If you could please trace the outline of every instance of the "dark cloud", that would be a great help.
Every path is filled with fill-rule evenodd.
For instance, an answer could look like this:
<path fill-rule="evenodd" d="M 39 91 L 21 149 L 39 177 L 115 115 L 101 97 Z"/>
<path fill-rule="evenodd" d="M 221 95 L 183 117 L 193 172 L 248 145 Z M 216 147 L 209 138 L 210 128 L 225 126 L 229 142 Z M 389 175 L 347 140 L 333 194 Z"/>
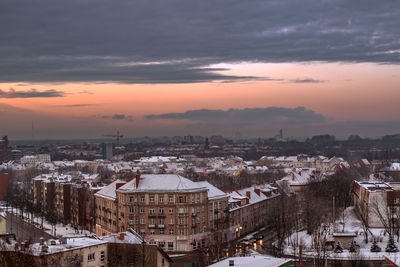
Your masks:
<path fill-rule="evenodd" d="M 279 0 L 263 1 L 220 0 L 200 1 L 174 0 L 153 2 L 145 0 L 132 1 L 76 0 L 56 2 L 49 0 L 2 0 L 0 4 L 0 82 L 67 82 L 71 81 L 92 82 L 153 83 L 177 83 L 258 79 L 266 77 L 239 77 L 217 73 L 209 65 L 224 62 L 307 62 L 311 61 L 334 62 L 370 62 L 400 64 L 399 40 L 400 36 L 400 2 L 395 0 L 380 1 L 368 0 L 362 2 L 341 0 L 309 0 L 299 1 Z"/>
<path fill-rule="evenodd" d="M 133 121 L 133 116 L 129 115 L 121 114 L 115 114 L 113 115 L 95 115 L 92 117 L 97 118 L 105 119 L 120 120 L 124 120 Z"/>
<path fill-rule="evenodd" d="M 295 83 L 322 83 L 326 82 L 322 80 L 318 80 L 310 78 L 306 78 L 302 79 L 298 79 L 290 80 L 290 82 Z"/>
<path fill-rule="evenodd" d="M 43 91 L 39 91 L 35 89 L 31 89 L 26 91 L 18 91 L 11 88 L 8 92 L 0 89 L 0 98 L 46 98 L 61 97 L 65 97 L 65 92 L 56 90 L 52 89 Z"/>
<path fill-rule="evenodd" d="M 236 124 L 263 123 L 286 124 L 299 123 L 297 124 L 308 123 L 320 123 L 326 120 L 324 116 L 306 108 L 302 107 L 293 108 L 271 107 L 265 108 L 251 108 L 239 109 L 217 110 L 210 110 L 206 109 L 196 110 L 190 110 L 183 113 L 169 113 L 154 115 L 155 114 L 144 116 L 148 119 L 160 119 L 181 120 L 185 120 L 205 122 L 210 122 L 208 123 L 216 122 L 224 124 L 228 124 L 232 123 Z"/>

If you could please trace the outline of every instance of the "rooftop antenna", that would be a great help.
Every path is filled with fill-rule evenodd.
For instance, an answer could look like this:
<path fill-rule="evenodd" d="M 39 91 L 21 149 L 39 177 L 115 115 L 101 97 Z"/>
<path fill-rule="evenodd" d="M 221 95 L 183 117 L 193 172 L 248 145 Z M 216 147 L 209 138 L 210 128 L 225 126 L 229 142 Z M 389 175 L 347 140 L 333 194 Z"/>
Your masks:
<path fill-rule="evenodd" d="M 32 141 L 34 138 L 34 123 L 32 119 L 32 126 L 31 124 L 32 128 L 31 131 L 32 129 L 32 134 L 31 132 L 32 136 Z"/>

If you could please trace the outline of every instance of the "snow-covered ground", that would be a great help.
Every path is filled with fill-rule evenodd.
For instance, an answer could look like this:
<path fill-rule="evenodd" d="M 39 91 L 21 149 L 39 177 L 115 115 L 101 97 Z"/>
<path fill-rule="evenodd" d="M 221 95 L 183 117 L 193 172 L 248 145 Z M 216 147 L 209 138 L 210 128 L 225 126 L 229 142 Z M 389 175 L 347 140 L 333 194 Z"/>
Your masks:
<path fill-rule="evenodd" d="M 75 231 L 75 229 L 70 225 L 64 225 L 59 223 L 55 225 L 55 233 L 52 226 L 49 222 L 44 219 L 43 220 L 43 230 L 47 233 L 56 237 L 60 236 L 65 237 L 81 237 L 92 236 L 95 234 L 87 230 L 83 230 Z M 30 217 L 28 218 L 28 214 L 24 212 L 24 221 L 33 224 L 38 228 L 41 229 L 41 217 L 37 217 L 35 215 L 32 221 Z M 15 208 L 13 210 L 13 214 L 18 215 L 20 215 L 20 210 Z M 11 213 L 11 207 L 8 207 L 8 212 Z M 3 206 L 2 209 L 6 210 L 6 207 Z"/>
<path fill-rule="evenodd" d="M 347 232 L 356 234 L 355 241 L 359 248 L 356 252 L 349 252 L 349 250 L 344 249 L 342 253 L 336 253 L 332 250 L 327 250 L 326 255 L 328 259 L 349 259 L 382 260 L 384 256 L 388 257 L 395 262 L 399 260 L 400 262 L 400 253 L 392 253 L 384 252 L 389 240 L 389 236 L 383 228 L 370 228 L 370 233 L 368 233 L 368 243 L 365 242 L 365 236 L 362 228 L 362 224 L 355 213 L 354 207 L 348 207 L 344 213 L 344 225 L 343 222 L 343 216 L 335 222 L 334 227 L 331 225 L 328 226 L 326 232 L 327 232 L 326 236 L 322 235 L 321 239 L 334 240 L 332 234 L 335 233 Z M 304 230 L 294 234 L 286 240 L 286 244 L 284 248 L 284 254 L 293 256 L 298 254 L 298 246 L 302 244 L 303 256 L 315 256 L 320 255 L 324 252 L 318 252 L 318 247 L 314 248 L 313 244 L 316 237 L 312 235 L 308 235 L 306 231 Z M 370 250 L 374 239 L 377 240 L 377 245 L 381 248 L 381 252 L 371 252 Z M 399 242 L 397 242 L 397 235 L 394 239 L 396 245 L 399 249 Z"/>

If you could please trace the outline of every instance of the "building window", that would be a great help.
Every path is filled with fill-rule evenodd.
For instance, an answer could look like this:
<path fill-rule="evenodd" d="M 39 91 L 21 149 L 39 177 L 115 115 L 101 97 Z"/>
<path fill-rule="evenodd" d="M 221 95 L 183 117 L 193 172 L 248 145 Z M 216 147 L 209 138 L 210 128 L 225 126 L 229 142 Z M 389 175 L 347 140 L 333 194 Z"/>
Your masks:
<path fill-rule="evenodd" d="M 160 228 L 162 229 L 159 229 L 159 233 L 160 235 L 164 235 L 164 229 Z"/>
<path fill-rule="evenodd" d="M 200 213 L 200 207 L 198 205 L 197 209 L 197 213 Z"/>
<path fill-rule="evenodd" d="M 195 200 L 195 196 L 193 195 L 191 195 L 191 200 L 193 204 Z"/>
<path fill-rule="evenodd" d="M 168 197 L 169 203 L 173 203 L 173 196 L 170 196 Z"/>
<path fill-rule="evenodd" d="M 169 232 L 170 235 L 174 235 L 174 230 L 172 229 L 170 229 Z"/>
<path fill-rule="evenodd" d="M 130 197 L 129 200 L 130 203 L 133 203 L 134 201 L 134 197 Z"/>
<path fill-rule="evenodd" d="M 202 222 L 205 223 L 205 216 L 202 217 Z"/>
<path fill-rule="evenodd" d="M 101 250 L 100 257 L 101 262 L 104 262 L 105 260 L 105 253 L 106 252 L 102 251 Z"/>
<path fill-rule="evenodd" d="M 140 196 L 140 202 L 143 203 L 145 202 L 145 197 L 144 196 Z"/>
<path fill-rule="evenodd" d="M 145 208 L 144 207 L 140 207 L 140 213 L 144 213 L 145 212 Z"/>
<path fill-rule="evenodd" d="M 170 213 L 168 214 L 173 214 L 173 208 L 169 208 L 168 212 Z"/>
<path fill-rule="evenodd" d="M 144 218 L 140 218 L 140 222 L 141 224 L 145 224 L 145 219 Z"/>
<path fill-rule="evenodd" d="M 150 229 L 150 235 L 154 235 L 155 234 L 155 230 L 154 229 Z"/>
<path fill-rule="evenodd" d="M 134 210 L 132 206 L 129 207 L 129 212 L 130 214 L 134 213 Z"/>
<path fill-rule="evenodd" d="M 179 218 L 179 225 L 183 225 L 184 223 L 184 218 Z"/>
<path fill-rule="evenodd" d="M 168 242 L 168 250 L 173 250 L 173 242 Z"/>
<path fill-rule="evenodd" d="M 164 214 L 164 208 L 162 207 L 159 208 L 159 213 L 162 214 Z"/>
<path fill-rule="evenodd" d="M 183 196 L 179 196 L 178 199 L 178 203 L 185 203 L 185 197 Z"/>
<path fill-rule="evenodd" d="M 149 202 L 154 202 L 154 196 L 150 196 L 149 198 Z"/>
<path fill-rule="evenodd" d="M 163 196 L 159 196 L 159 203 L 163 203 L 164 201 L 164 197 Z"/>
<path fill-rule="evenodd" d="M 155 209 L 152 207 L 150 207 L 149 212 L 150 214 L 154 214 L 155 213 Z"/>
<path fill-rule="evenodd" d="M 160 248 L 164 249 L 165 247 L 165 242 L 159 242 L 158 245 Z"/>
<path fill-rule="evenodd" d="M 129 220 L 129 225 L 133 225 L 134 223 L 134 221 L 133 220 Z"/>
<path fill-rule="evenodd" d="M 88 261 L 94 261 L 95 259 L 95 253 L 92 253 L 88 254 Z"/>
<path fill-rule="evenodd" d="M 170 218 L 170 220 L 169 224 L 172 225 L 174 224 L 174 219 L 172 218 Z"/>

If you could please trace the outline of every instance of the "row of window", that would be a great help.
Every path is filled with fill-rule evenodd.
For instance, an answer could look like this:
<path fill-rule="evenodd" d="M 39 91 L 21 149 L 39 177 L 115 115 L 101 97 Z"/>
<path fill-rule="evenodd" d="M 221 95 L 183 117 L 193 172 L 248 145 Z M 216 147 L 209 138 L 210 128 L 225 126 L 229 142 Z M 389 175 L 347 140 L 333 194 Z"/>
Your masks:
<path fill-rule="evenodd" d="M 194 195 L 191 195 L 191 202 L 194 203 L 201 203 L 205 197 L 203 199 L 203 194 L 198 194 Z M 137 200 L 134 196 L 130 196 L 129 198 L 129 202 L 132 203 L 136 202 L 137 201 L 143 203 L 145 202 L 145 195 L 140 195 Z M 177 196 L 176 198 L 176 202 L 179 203 L 186 203 L 187 201 L 187 196 Z M 163 195 L 159 195 L 158 198 L 158 203 L 164 203 L 164 197 Z M 155 201 L 155 196 L 150 195 L 149 197 L 149 201 L 150 203 L 154 203 Z M 168 203 L 174 203 L 174 196 L 168 196 Z"/>
<path fill-rule="evenodd" d="M 129 213 L 132 214 L 136 213 L 136 206 L 129 206 L 128 209 Z M 179 214 L 183 214 L 187 212 L 187 210 L 185 207 L 181 207 L 177 209 Z M 150 207 L 149 210 L 149 214 L 153 215 L 155 212 L 156 208 L 152 207 Z M 159 207 L 158 212 L 158 214 L 163 215 L 164 213 L 164 207 Z M 139 207 L 139 213 L 143 214 L 144 213 L 145 213 L 146 208 L 144 207 Z M 174 208 L 168 208 L 168 214 L 173 214 L 174 212 Z M 196 210 L 193 206 L 192 209 L 192 214 L 194 214 Z M 197 213 L 200 213 L 200 207 L 197 207 Z M 204 204 L 202 207 L 202 211 L 204 212 L 205 208 Z"/>
<path fill-rule="evenodd" d="M 192 217 L 192 225 L 194 225 L 197 221 L 198 225 L 201 221 L 200 217 Z M 185 225 L 187 221 L 186 218 L 178 218 L 178 224 L 181 225 Z M 139 218 L 141 219 L 135 218 L 136 224 L 138 223 L 138 220 L 140 220 L 140 224 L 144 224 L 146 223 L 146 219 L 144 218 Z M 149 221 L 149 225 L 155 225 L 156 223 L 156 219 L 154 218 L 149 218 L 148 221 Z M 158 219 L 159 225 L 163 225 L 165 224 L 165 220 L 164 218 L 160 218 Z M 169 225 L 174 225 L 174 218 L 170 218 L 169 221 Z M 134 220 L 129 220 L 129 224 L 132 225 L 134 224 Z M 202 222 L 205 223 L 205 216 L 202 216 Z M 212 220 L 212 216 L 211 215 L 210 220 Z"/>

